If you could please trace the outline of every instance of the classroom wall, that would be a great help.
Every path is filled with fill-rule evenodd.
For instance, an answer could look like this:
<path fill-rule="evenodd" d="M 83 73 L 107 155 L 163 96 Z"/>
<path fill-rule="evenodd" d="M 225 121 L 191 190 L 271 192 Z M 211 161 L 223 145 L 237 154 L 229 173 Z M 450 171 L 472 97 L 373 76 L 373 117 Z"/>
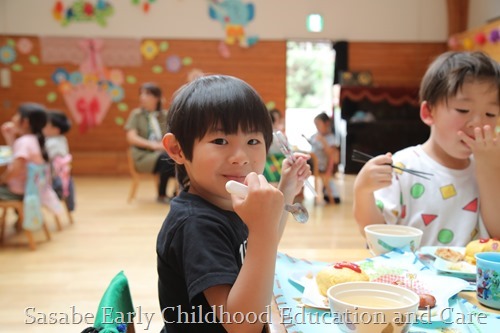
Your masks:
<path fill-rule="evenodd" d="M 282 40 L 292 38 L 311 38 L 344 39 L 352 41 L 412 41 L 445 41 L 447 37 L 446 0 L 255 0 L 242 0 L 243 3 L 253 3 L 255 7 L 255 19 L 246 26 L 247 34 L 257 36 L 262 40 Z M 52 18 L 51 10 L 56 0 L 0 0 L 0 34 L 43 35 L 73 35 L 96 36 L 168 38 L 191 39 L 220 39 L 223 33 L 220 23 L 209 18 L 208 13 L 208 1 L 198 0 L 158 0 L 151 4 L 149 13 L 145 14 L 138 6 L 133 5 L 131 0 L 108 0 L 115 7 L 115 14 L 109 18 L 107 26 L 102 27 L 92 23 L 72 24 L 64 28 Z M 318 13 L 324 16 L 324 31 L 320 33 L 308 33 L 305 28 L 305 16 L 310 13 Z M 76 0 L 61 0 L 68 5 Z"/>

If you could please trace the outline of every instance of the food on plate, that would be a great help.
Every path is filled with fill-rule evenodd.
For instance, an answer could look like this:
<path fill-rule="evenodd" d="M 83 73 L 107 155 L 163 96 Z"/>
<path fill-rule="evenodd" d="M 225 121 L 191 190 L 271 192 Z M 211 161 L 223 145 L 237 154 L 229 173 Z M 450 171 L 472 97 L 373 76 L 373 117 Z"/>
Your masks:
<path fill-rule="evenodd" d="M 433 295 L 429 294 L 419 294 L 419 296 L 420 300 L 418 309 L 424 309 L 433 308 L 436 304 L 436 299 Z"/>
<path fill-rule="evenodd" d="M 435 251 L 435 255 L 445 260 L 453 262 L 458 262 L 464 260 L 464 256 L 462 253 L 452 249 L 444 247 L 445 248 L 439 248 Z"/>
<path fill-rule="evenodd" d="M 316 276 L 316 282 L 318 286 L 320 293 L 325 297 L 328 289 L 332 286 L 340 283 L 358 281 L 369 281 L 368 275 L 364 272 L 362 270 L 359 265 L 349 262 L 339 262 L 325 268 L 318 272 Z"/>
<path fill-rule="evenodd" d="M 488 239 L 480 239 L 469 242 L 466 247 L 465 252 L 465 261 L 473 265 L 477 264 L 474 254 L 482 252 L 500 252 L 500 242 L 499 240 L 487 238 Z"/>

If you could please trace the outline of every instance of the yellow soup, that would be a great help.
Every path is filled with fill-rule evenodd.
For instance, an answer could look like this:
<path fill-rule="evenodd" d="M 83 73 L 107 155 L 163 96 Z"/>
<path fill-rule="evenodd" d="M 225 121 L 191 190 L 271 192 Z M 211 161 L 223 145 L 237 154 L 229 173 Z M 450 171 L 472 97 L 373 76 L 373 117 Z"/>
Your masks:
<path fill-rule="evenodd" d="M 396 299 L 392 299 L 384 297 L 377 296 L 355 295 L 339 295 L 338 298 L 339 301 L 360 307 L 366 307 L 383 309 L 390 308 L 395 308 L 407 305 L 405 302 Z"/>

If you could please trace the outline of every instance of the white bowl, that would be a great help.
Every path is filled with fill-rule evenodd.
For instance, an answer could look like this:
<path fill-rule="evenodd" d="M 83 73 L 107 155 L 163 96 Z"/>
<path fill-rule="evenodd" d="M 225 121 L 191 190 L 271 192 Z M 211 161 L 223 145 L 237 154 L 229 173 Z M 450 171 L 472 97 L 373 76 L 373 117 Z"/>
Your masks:
<path fill-rule="evenodd" d="M 332 323 L 337 325 L 340 330 L 347 333 L 372 333 L 391 332 L 396 333 L 407 332 L 411 324 L 416 321 L 419 302 L 419 296 L 414 292 L 399 286 L 382 283 L 370 282 L 348 282 L 335 285 L 328 289 L 327 294 L 332 315 Z"/>
<path fill-rule="evenodd" d="M 364 228 L 366 240 L 371 253 L 376 256 L 389 252 L 396 248 L 401 248 L 407 246 L 413 251 L 419 248 L 421 240 L 423 234 L 422 230 L 412 227 L 403 225 L 371 224 L 373 225 L 368 225 Z"/>

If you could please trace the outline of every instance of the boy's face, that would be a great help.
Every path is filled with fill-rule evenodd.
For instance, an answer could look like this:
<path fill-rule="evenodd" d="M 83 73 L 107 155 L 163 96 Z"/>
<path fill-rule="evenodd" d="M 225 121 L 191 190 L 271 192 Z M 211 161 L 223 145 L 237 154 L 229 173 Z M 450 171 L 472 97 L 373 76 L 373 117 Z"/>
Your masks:
<path fill-rule="evenodd" d="M 266 148 L 263 133 L 243 133 L 240 129 L 237 134 L 228 135 L 221 131 L 209 132 L 200 140 L 195 141 L 193 149 L 192 160 L 184 162 L 185 167 L 190 179 L 190 188 L 189 192 L 199 195 L 207 200 L 220 207 L 227 210 L 232 210 L 232 206 L 230 194 L 225 190 L 225 184 L 230 180 L 234 180 L 243 183 L 247 175 L 251 172 L 262 173 L 265 165 L 266 157 Z"/>
<path fill-rule="evenodd" d="M 157 106 L 158 100 L 155 96 L 151 94 L 146 90 L 142 89 L 139 98 L 141 107 L 149 111 L 155 111 Z"/>
<path fill-rule="evenodd" d="M 469 147 L 458 137 L 457 132 L 462 131 L 467 135 L 474 138 L 474 129 L 478 127 L 482 128 L 486 125 L 490 125 L 494 129 L 496 125 L 500 110 L 500 106 L 498 100 L 498 91 L 495 85 L 488 82 L 474 81 L 464 83 L 461 90 L 453 97 L 448 99 L 448 104 L 444 101 L 433 107 L 431 111 L 431 120 L 432 130 L 431 139 L 445 152 L 453 158 L 458 159 L 467 159 L 472 153 Z"/>

